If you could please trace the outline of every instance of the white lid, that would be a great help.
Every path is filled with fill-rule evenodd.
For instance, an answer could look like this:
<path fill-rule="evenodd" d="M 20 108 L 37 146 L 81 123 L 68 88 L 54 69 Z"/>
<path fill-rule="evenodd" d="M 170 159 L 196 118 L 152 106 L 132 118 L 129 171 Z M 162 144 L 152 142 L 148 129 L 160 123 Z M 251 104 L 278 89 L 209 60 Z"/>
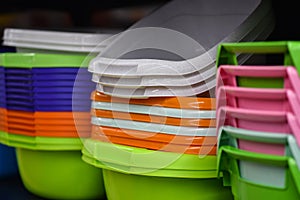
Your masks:
<path fill-rule="evenodd" d="M 96 88 L 99 92 L 112 96 L 120 97 L 125 98 L 131 98 L 142 99 L 152 97 L 158 97 L 181 96 L 194 96 L 208 91 L 212 89 L 216 86 L 216 80 L 214 76 L 202 82 L 189 86 L 179 86 L 181 87 L 171 86 L 167 87 L 163 86 L 144 87 L 136 88 L 124 88 L 107 86 L 99 84 L 97 84 Z"/>
<path fill-rule="evenodd" d="M 111 45 L 90 62 L 89 71 L 109 76 L 138 76 L 161 75 L 169 75 L 169 76 L 181 74 L 182 75 L 191 73 L 202 69 L 205 67 L 214 63 L 216 59 L 216 54 L 219 43 L 224 42 L 255 41 L 263 33 L 267 36 L 266 32 L 270 33 L 273 29 L 273 23 L 274 19 L 273 12 L 269 4 L 262 0 L 260 5 L 256 6 L 260 9 L 255 9 L 246 16 L 243 13 L 240 20 L 233 20 L 230 26 L 222 26 L 222 20 L 213 21 L 208 25 L 204 23 L 202 28 L 197 29 L 199 37 L 201 36 L 213 40 L 217 40 L 217 38 L 208 38 L 211 36 L 201 34 L 201 30 L 206 30 L 209 26 L 212 33 L 216 31 L 220 32 L 231 27 L 230 33 L 224 37 L 215 42 L 213 46 L 203 52 L 203 48 L 200 47 L 193 43 L 193 39 L 189 39 L 175 32 L 173 38 L 175 38 L 173 42 L 181 38 L 180 44 L 188 44 L 187 47 L 193 46 L 192 48 L 199 51 L 199 55 L 188 59 L 179 60 L 157 59 L 151 59 L 146 56 L 147 51 L 144 52 L 146 58 L 141 58 L 137 59 L 131 58 L 123 58 L 122 55 L 132 51 L 139 51 L 138 48 L 142 48 L 138 43 L 138 38 L 148 33 L 150 37 L 141 39 L 141 44 L 145 40 L 146 47 L 149 46 L 153 48 L 151 43 L 158 34 L 162 37 L 158 42 L 155 41 L 157 48 L 164 50 L 170 49 L 175 50 L 176 55 L 186 55 L 185 48 L 176 50 L 181 46 L 168 41 L 167 46 L 169 47 L 164 48 L 165 44 L 163 41 L 168 39 L 171 36 L 165 31 L 161 32 L 158 30 L 151 27 L 139 29 L 128 30 L 123 32 L 113 41 Z M 130 50 L 129 52 L 130 46 L 137 45 Z M 237 8 L 233 13 L 239 13 Z M 122 58 L 113 57 L 112 55 L 116 56 L 117 55 Z M 153 36 L 148 32 L 153 31 Z M 245 4 L 242 1 L 239 5 Z M 156 67 L 160 66 L 159 71 Z M 250 4 L 251 0 L 246 2 Z M 176 71 L 176 74 L 171 73 Z"/>
<path fill-rule="evenodd" d="M 121 128 L 135 130 L 151 132 L 159 133 L 176 135 L 193 136 L 216 136 L 217 132 L 216 128 L 199 128 L 191 127 L 177 126 L 161 124 L 153 123 L 140 122 L 136 121 L 105 118 L 92 117 L 91 119 L 91 123 L 95 125 L 101 126 L 105 126 L 117 128 Z"/>
<path fill-rule="evenodd" d="M 93 33 L 81 33 L 71 32 L 49 31 L 38 30 L 18 29 L 14 29 L 8 28 L 4 30 L 3 45 L 8 46 L 13 46 L 18 48 L 33 49 L 39 49 L 63 51 L 88 52 L 100 52 L 110 44 L 114 38 L 114 34 L 110 34 L 106 33 L 105 34 Z"/>
<path fill-rule="evenodd" d="M 191 73 L 192 74 L 173 76 L 161 75 L 133 77 L 112 77 L 100 74 L 93 73 L 92 77 L 92 81 L 96 83 L 100 83 L 102 85 L 114 87 L 135 88 L 150 86 L 186 86 L 193 85 L 197 83 L 202 82 L 210 78 L 216 74 L 216 69 L 213 64 L 208 66 L 208 67 L 203 69 L 203 70 Z"/>

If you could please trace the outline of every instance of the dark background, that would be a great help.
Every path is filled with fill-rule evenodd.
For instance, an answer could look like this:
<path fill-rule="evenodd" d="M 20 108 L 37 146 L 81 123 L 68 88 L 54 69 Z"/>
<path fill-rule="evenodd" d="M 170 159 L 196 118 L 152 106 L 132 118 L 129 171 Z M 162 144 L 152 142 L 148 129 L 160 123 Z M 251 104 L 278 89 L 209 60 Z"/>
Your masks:
<path fill-rule="evenodd" d="M 67 0 L 35 1 L 8 0 L 5 2 L 1 2 L 0 11 L 0 36 L 2 37 L 3 30 L 6 28 L 24 28 L 56 30 L 64 30 L 80 32 L 96 32 L 105 29 L 112 29 L 123 30 L 155 9 L 169 1 L 167 0 L 99 0 L 71 1 Z M 300 27 L 299 23 L 300 15 L 299 8 L 296 1 L 289 0 L 281 1 L 277 1 L 273 0 L 273 7 L 275 14 L 276 25 L 274 30 L 267 40 L 300 40 Z M 0 177 L 0 200 L 4 199 L 7 200 L 13 199 L 36 200 L 42 199 L 28 192 L 24 187 L 18 175 L 10 177 Z"/>

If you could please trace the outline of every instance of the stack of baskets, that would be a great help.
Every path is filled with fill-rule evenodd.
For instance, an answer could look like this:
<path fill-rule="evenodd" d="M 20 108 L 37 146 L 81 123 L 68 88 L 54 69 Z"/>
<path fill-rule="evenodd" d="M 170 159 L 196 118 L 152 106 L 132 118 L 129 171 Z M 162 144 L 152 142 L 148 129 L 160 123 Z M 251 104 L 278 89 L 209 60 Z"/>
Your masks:
<path fill-rule="evenodd" d="M 56 199 L 84 199 L 105 198 L 105 192 L 102 177 L 102 171 L 83 162 L 81 158 L 82 140 L 90 135 L 91 131 L 90 116 L 90 94 L 95 87 L 91 80 L 91 74 L 87 71 L 88 63 L 94 57 L 89 53 L 93 49 L 99 54 L 99 38 L 106 40 L 110 35 L 27 30 L 13 29 L 6 29 L 4 36 L 4 44 L 17 47 L 17 53 L 4 53 L 0 54 L 1 77 L 2 84 L 1 93 L 1 107 L 0 143 L 16 149 L 17 161 L 22 181 L 27 189 L 34 194 L 45 198 Z M 106 46 L 101 46 L 102 50 Z"/>
<path fill-rule="evenodd" d="M 218 180 L 216 170 L 217 163 L 216 148 L 217 139 L 214 90 L 216 85 L 215 55 L 217 44 L 221 41 L 250 41 L 266 38 L 272 29 L 272 10 L 268 1 L 249 1 L 247 5 L 236 3 L 240 5 L 241 11 L 231 6 L 235 3 L 220 5 L 218 1 L 195 1 L 183 2 L 179 0 L 174 0 L 154 12 L 135 24 L 116 38 L 109 47 L 90 62 L 88 70 L 93 74 L 92 80 L 98 85 L 91 95 L 92 104 L 91 108 L 92 136 L 84 141 L 83 156 L 84 161 L 103 170 L 103 177 L 108 199 L 118 200 L 161 199 L 205 199 L 209 200 L 232 199 L 230 191 L 222 186 L 222 180 Z M 214 25 L 222 21 L 222 26 Z M 232 20 L 232 15 L 237 20 Z M 221 29 L 216 32 L 216 27 Z"/>
<path fill-rule="evenodd" d="M 9 147 L 5 145 L 0 144 L 0 177 L 12 176 L 18 174 L 18 168 L 15 153 L 15 149 L 11 147 Z M 0 66 L 0 130 L 4 129 L 5 123 L 6 102 L 5 84 L 5 81 L 4 68 Z M 0 53 L 13 52 L 15 52 L 15 48 L 6 48 L 2 47 L 0 50 Z"/>
<path fill-rule="evenodd" d="M 255 199 L 260 200 L 268 198 L 279 199 L 300 199 L 300 134 L 300 125 L 299 121 L 300 105 L 299 51 L 300 42 L 282 41 L 270 42 L 224 43 L 219 46 L 217 65 L 218 66 L 216 95 L 217 101 L 218 155 L 218 173 L 223 174 L 224 185 L 231 186 L 233 196 L 237 199 Z M 281 66 L 277 64 L 273 66 L 268 63 L 268 65 L 242 65 L 237 62 L 236 55 L 245 53 L 254 54 L 284 54 L 284 62 Z"/>

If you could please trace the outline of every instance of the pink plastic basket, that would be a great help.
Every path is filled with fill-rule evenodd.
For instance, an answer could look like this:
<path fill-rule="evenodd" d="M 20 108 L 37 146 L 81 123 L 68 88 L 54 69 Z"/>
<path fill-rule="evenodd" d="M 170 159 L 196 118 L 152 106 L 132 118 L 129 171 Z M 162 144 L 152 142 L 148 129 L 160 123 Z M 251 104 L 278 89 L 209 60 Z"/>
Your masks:
<path fill-rule="evenodd" d="M 293 114 L 289 112 L 279 111 L 268 111 L 245 109 L 241 108 L 237 108 L 226 106 L 219 108 L 217 112 L 217 118 L 219 119 L 217 123 L 217 129 L 219 130 L 221 126 L 226 125 L 232 126 L 237 128 L 248 129 L 248 130 L 265 132 L 274 133 L 280 133 L 293 134 L 299 146 L 300 146 L 300 129 L 298 121 L 298 117 Z"/>
<path fill-rule="evenodd" d="M 252 88 L 248 88 L 229 86 L 222 86 L 218 89 L 216 98 L 218 103 L 216 105 L 217 109 L 223 106 L 228 106 L 236 108 L 240 108 L 257 110 L 262 111 L 283 111 L 290 112 L 296 115 L 296 116 L 300 116 L 300 105 L 299 100 L 296 95 L 292 90 L 286 89 L 270 89 Z"/>
<path fill-rule="evenodd" d="M 293 90 L 298 97 L 300 96 L 300 79 L 298 75 L 297 70 L 293 67 L 271 66 L 237 66 L 227 65 L 223 65 L 218 68 L 217 75 L 216 91 L 222 86 L 232 86 L 239 87 L 238 81 L 238 77 L 264 78 L 267 83 L 271 78 L 283 78 L 283 88 Z M 263 85 L 257 85 L 257 87 L 262 88 Z"/>

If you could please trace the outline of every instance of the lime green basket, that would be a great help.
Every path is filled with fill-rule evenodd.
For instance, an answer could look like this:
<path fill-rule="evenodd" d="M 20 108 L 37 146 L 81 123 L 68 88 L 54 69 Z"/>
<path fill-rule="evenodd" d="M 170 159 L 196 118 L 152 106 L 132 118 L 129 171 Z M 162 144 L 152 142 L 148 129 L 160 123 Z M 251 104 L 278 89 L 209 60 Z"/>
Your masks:
<path fill-rule="evenodd" d="M 233 196 L 236 200 L 249 199 L 261 200 L 270 199 L 300 199 L 300 172 L 294 159 L 290 157 L 264 154 L 248 152 L 249 151 L 242 150 L 229 146 L 221 146 L 218 153 L 218 172 L 223 174 L 223 182 L 225 186 L 231 186 Z"/>
<path fill-rule="evenodd" d="M 222 65 L 239 65 L 238 60 L 238 55 L 245 54 L 280 54 L 284 57 L 282 65 L 285 66 L 294 66 L 300 74 L 300 41 L 263 41 L 265 42 L 256 41 L 254 42 L 250 42 L 228 43 L 221 43 L 218 47 L 216 62 L 216 66 L 218 67 Z M 244 87 L 269 88 L 283 88 L 283 78 L 268 78 L 242 77 L 238 77 L 237 80 L 238 85 Z"/>
<path fill-rule="evenodd" d="M 104 199 L 106 198 L 102 172 L 102 169 L 97 168 L 82 161 L 81 156 L 82 142 L 80 138 L 69 138 L 35 137 L 12 134 L 0 131 L 0 143 L 15 148 L 16 152 L 18 166 L 22 182 L 27 190 L 36 195 L 44 198 L 51 199 Z"/>
<path fill-rule="evenodd" d="M 43 67 L 47 68 L 52 67 L 82 67 L 87 68 L 90 61 L 90 60 L 94 58 L 93 56 L 81 55 L 58 54 L 52 54 L 30 53 L 3 53 L 1 54 L 0 55 L 0 65 L 5 67 L 22 68 L 32 68 L 39 67 L 39 68 Z"/>
<path fill-rule="evenodd" d="M 82 139 L 78 138 L 67 138 L 45 137 L 35 137 L 16 134 L 13 134 L 2 131 L 0 131 L 0 143 L 1 143 L 7 146 L 18 148 L 24 148 L 32 150 L 58 151 L 69 150 L 79 150 L 79 152 L 82 148 Z"/>
<path fill-rule="evenodd" d="M 184 199 L 195 200 L 217 200 L 221 199 L 225 200 L 229 200 L 233 199 L 230 189 L 222 186 L 222 180 L 216 178 L 216 156 L 208 156 L 200 157 L 195 155 L 156 151 L 97 141 L 90 139 L 86 139 L 84 145 L 82 159 L 89 164 L 103 169 L 103 176 L 107 198 L 113 200 L 169 200 L 180 200 Z"/>

